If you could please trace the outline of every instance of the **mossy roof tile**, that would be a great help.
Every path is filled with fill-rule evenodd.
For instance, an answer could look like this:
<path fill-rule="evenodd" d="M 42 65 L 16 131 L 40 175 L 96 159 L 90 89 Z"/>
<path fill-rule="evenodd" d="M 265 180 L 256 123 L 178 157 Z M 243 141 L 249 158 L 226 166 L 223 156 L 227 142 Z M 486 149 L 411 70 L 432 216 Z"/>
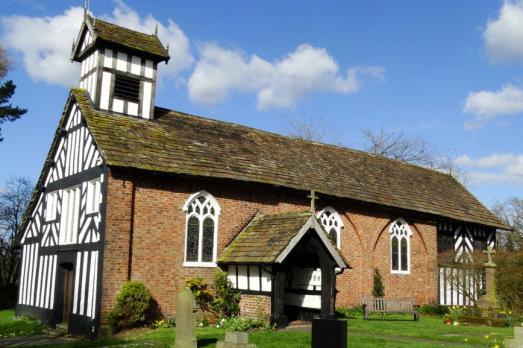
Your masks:
<path fill-rule="evenodd" d="M 107 164 L 111 166 L 124 167 L 161 172 L 221 178 L 269 184 L 307 191 L 313 189 L 322 194 L 361 201 L 495 227 L 507 228 L 464 187 L 449 175 L 403 162 L 350 149 L 287 137 L 225 122 L 199 117 L 156 107 L 154 121 L 102 112 L 94 109 L 86 91 L 73 88 L 73 94 L 81 108 L 89 128 Z"/>
<path fill-rule="evenodd" d="M 218 259 L 219 263 L 271 264 L 275 262 L 277 258 L 294 237 L 307 222 L 312 214 L 305 212 L 295 212 L 291 213 L 262 215 L 255 218 L 234 240 L 222 253 Z"/>

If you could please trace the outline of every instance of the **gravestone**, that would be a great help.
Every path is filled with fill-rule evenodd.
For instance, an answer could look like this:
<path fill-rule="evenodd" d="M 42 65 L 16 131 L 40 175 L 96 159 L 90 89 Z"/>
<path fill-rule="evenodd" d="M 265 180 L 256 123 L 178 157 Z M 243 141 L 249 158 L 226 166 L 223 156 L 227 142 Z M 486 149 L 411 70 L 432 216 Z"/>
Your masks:
<path fill-rule="evenodd" d="M 487 250 L 483 252 L 488 255 L 488 261 L 484 264 L 485 270 L 485 285 L 486 291 L 484 295 L 480 297 L 477 301 L 477 306 L 481 311 L 483 316 L 487 316 L 490 309 L 495 309 L 500 307 L 496 294 L 495 275 L 497 265 L 492 261 L 492 256 L 495 252 L 491 246 L 488 246 Z"/>
<path fill-rule="evenodd" d="M 313 319 L 312 325 L 311 348 L 321 348 L 325 347 L 334 348 L 347 348 L 347 320 L 327 319 Z"/>
<path fill-rule="evenodd" d="M 176 303 L 176 331 L 175 348 L 197 348 L 197 341 L 195 332 L 196 326 L 196 315 L 197 307 L 193 293 L 188 288 L 184 288 L 177 296 Z"/>
<path fill-rule="evenodd" d="M 508 348 L 519 348 L 523 347 L 523 327 L 515 327 L 514 330 L 514 338 L 510 338 L 505 339 L 505 347 Z"/>
<path fill-rule="evenodd" d="M 256 348 L 256 345 L 248 343 L 249 339 L 248 333 L 242 332 L 236 332 L 226 332 L 225 341 L 218 341 L 215 348 Z"/>

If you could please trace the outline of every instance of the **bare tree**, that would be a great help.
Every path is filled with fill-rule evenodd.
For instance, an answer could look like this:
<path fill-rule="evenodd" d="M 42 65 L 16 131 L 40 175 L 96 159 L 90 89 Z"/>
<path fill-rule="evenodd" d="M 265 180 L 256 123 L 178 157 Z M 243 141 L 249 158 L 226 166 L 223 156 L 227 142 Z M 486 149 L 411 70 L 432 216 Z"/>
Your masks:
<path fill-rule="evenodd" d="M 513 230 L 502 231 L 497 235 L 499 236 L 498 245 L 508 251 L 523 250 L 523 199 L 512 197 L 504 201 L 495 203 L 492 210 L 504 223 Z"/>
<path fill-rule="evenodd" d="M 412 138 L 405 136 L 403 132 L 392 131 L 388 131 L 381 127 L 377 132 L 370 129 L 363 129 L 362 134 L 364 139 L 363 150 L 370 153 L 402 161 L 437 170 L 451 175 L 463 184 L 468 181 L 467 173 L 457 166 L 455 163 L 454 157 L 449 154 L 438 154 L 434 145 L 422 139 L 416 138 Z M 328 127 L 323 117 L 298 119 L 288 116 L 284 116 L 287 122 L 290 130 L 289 134 L 294 137 L 310 141 L 327 142 L 327 138 L 330 138 L 330 143 L 341 146 L 346 145 L 341 141 L 336 128 Z"/>
<path fill-rule="evenodd" d="M 342 143 L 340 140 L 339 135 L 336 129 L 328 126 L 323 115 L 315 118 L 310 117 L 300 118 L 295 118 L 286 114 L 283 118 L 284 118 L 288 125 L 289 131 L 289 135 L 293 137 L 305 140 L 325 143 L 329 142 L 336 145 L 341 145 Z"/>
<path fill-rule="evenodd" d="M 463 183 L 467 182 L 467 174 L 455 164 L 453 156 L 446 154 L 439 154 L 436 150 L 434 145 L 422 139 L 406 137 L 403 132 L 393 131 L 387 131 L 382 127 L 377 131 L 373 131 L 365 128 L 362 132 L 365 140 L 364 150 L 371 153 L 433 169 L 446 173 L 451 175 L 459 181 Z"/>
<path fill-rule="evenodd" d="M 390 158 L 407 162 L 424 166 L 432 166 L 434 163 L 434 157 L 427 141 L 415 138 L 406 138 L 402 132 L 388 131 L 387 132 L 382 126 L 379 131 L 373 131 L 369 129 L 362 130 L 366 143 L 364 146 L 367 152 L 383 156 Z"/>
<path fill-rule="evenodd" d="M 20 261 L 19 258 L 19 251 L 17 247 L 17 242 L 20 231 L 19 231 L 26 208 L 27 209 L 33 189 L 33 185 L 28 178 L 13 178 L 8 181 L 4 187 L 0 188 L 0 288 L 3 295 L 3 301 L 14 300 L 11 298 L 16 292 L 16 288 Z"/>

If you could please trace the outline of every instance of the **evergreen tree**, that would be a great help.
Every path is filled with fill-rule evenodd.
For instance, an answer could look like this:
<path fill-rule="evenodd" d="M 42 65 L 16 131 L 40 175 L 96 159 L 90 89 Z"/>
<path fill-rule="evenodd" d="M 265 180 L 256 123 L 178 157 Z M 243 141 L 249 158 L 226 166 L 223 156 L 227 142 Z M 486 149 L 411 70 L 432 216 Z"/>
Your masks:
<path fill-rule="evenodd" d="M 14 95 L 16 87 L 12 80 L 8 80 L 0 84 L 0 124 L 6 121 L 14 121 L 27 112 L 28 110 L 17 107 L 13 107 L 9 102 L 10 98 Z M 9 61 L 6 54 L 5 50 L 0 45 L 0 82 L 4 79 L 9 69 Z M 0 143 L 3 139 L 1 132 L 1 127 L 0 130 Z"/>
<path fill-rule="evenodd" d="M 382 276 L 378 269 L 374 269 L 374 276 L 373 278 L 374 282 L 373 289 L 372 293 L 374 298 L 380 298 L 384 297 L 384 287 L 383 283 Z"/>

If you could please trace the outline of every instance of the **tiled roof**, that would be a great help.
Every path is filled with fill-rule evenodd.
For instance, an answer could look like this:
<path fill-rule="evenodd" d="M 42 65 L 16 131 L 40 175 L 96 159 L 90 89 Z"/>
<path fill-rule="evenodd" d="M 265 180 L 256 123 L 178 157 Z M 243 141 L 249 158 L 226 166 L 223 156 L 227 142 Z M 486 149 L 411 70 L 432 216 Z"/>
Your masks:
<path fill-rule="evenodd" d="M 300 230 L 304 226 L 311 216 L 310 213 L 298 212 L 300 213 L 288 213 L 258 216 L 246 227 L 222 253 L 218 259 L 218 263 L 240 263 L 247 264 L 251 263 L 266 264 L 272 264 L 287 246 L 291 240 Z"/>
<path fill-rule="evenodd" d="M 170 59 L 169 54 L 155 34 L 147 34 L 136 31 L 107 22 L 103 20 L 86 15 L 85 22 L 94 32 L 94 40 L 100 40 L 122 47 L 128 48 L 137 52 L 152 56 L 161 61 Z M 73 60 L 75 57 L 75 53 L 73 53 Z M 78 54 L 81 52 L 75 52 Z"/>
<path fill-rule="evenodd" d="M 86 91 L 74 89 L 73 94 L 81 107 L 88 126 L 108 166 L 133 168 L 152 171 L 229 179 L 269 184 L 307 191 L 314 189 L 317 193 L 441 216 L 448 218 L 502 228 L 507 228 L 464 187 L 450 175 L 391 159 L 345 148 L 287 137 L 225 122 L 208 119 L 160 108 L 155 109 L 155 121 L 106 113 L 94 110 Z"/>

